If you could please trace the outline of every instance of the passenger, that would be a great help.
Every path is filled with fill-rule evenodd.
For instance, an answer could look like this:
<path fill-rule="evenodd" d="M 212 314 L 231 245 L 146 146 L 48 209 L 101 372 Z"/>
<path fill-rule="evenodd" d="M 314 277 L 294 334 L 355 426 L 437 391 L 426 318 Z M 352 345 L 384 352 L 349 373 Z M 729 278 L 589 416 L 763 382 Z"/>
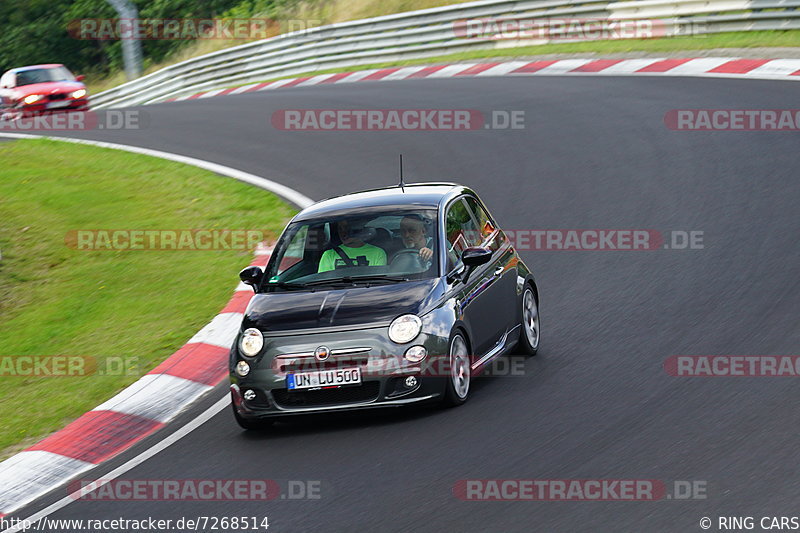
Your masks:
<path fill-rule="evenodd" d="M 318 272 L 325 272 L 344 267 L 355 266 L 383 266 L 387 264 L 386 252 L 380 248 L 364 242 L 362 238 L 365 229 L 354 221 L 342 220 L 337 223 L 337 228 L 342 244 L 324 252 L 319 263 Z"/>

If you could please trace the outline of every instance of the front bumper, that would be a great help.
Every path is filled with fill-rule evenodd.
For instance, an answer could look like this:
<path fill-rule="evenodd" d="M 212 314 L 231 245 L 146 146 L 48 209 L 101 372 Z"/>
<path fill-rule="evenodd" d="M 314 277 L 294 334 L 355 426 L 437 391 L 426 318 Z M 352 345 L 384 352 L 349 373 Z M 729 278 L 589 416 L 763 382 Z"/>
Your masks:
<path fill-rule="evenodd" d="M 379 327 L 324 334 L 292 335 L 265 338 L 265 346 L 260 355 L 250 358 L 240 356 L 237 345 L 230 351 L 230 369 L 232 401 L 239 415 L 247 419 L 282 417 L 306 413 L 315 413 L 403 406 L 436 400 L 444 394 L 446 378 L 431 371 L 430 363 L 447 353 L 448 338 L 422 333 L 411 343 L 398 345 L 388 340 L 386 327 Z M 286 381 L 287 373 L 329 369 L 356 368 L 361 368 L 362 382 L 358 385 L 288 391 Z M 410 363 L 403 358 L 406 349 L 416 345 L 425 346 L 429 356 L 421 363 Z M 328 346 L 332 356 L 324 362 L 317 361 L 312 355 L 319 346 Z M 235 371 L 236 364 L 243 360 L 247 361 L 251 370 L 247 376 L 239 376 Z M 406 379 L 410 376 L 416 377 L 416 383 L 410 387 Z M 248 400 L 243 397 L 246 391 L 256 395 Z"/>
<path fill-rule="evenodd" d="M 52 108 L 48 107 L 49 102 L 45 102 L 28 105 L 24 105 L 18 108 L 21 112 L 23 118 L 39 116 L 49 114 L 78 111 L 88 111 L 88 97 L 84 97 L 79 99 L 69 99 L 69 102 L 63 107 L 56 107 Z"/>

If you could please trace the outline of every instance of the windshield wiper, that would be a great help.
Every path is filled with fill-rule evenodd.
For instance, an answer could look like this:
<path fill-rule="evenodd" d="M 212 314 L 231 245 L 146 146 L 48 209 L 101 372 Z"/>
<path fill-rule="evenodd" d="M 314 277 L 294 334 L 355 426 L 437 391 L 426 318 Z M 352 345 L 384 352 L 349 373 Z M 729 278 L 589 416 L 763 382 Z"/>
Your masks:
<path fill-rule="evenodd" d="M 404 282 L 409 281 L 409 278 L 403 276 L 381 275 L 367 275 L 363 276 L 350 277 L 344 278 L 353 282 L 370 281 L 383 281 L 400 282 Z"/>
<path fill-rule="evenodd" d="M 306 287 L 308 285 L 305 283 L 290 282 L 280 281 L 275 282 L 270 282 L 266 284 L 266 287 L 273 287 L 275 286 L 288 289 L 301 289 Z"/>
<path fill-rule="evenodd" d="M 409 281 L 409 279 L 401 276 L 379 275 L 366 275 L 364 276 L 344 276 L 340 278 L 335 278 L 316 280 L 307 282 L 303 285 L 310 286 L 315 286 L 331 284 L 341 284 L 343 283 L 353 285 L 362 282 L 380 281 L 397 282 L 402 282 Z"/>
<path fill-rule="evenodd" d="M 280 281 L 267 283 L 265 287 L 278 287 L 288 289 L 300 289 L 325 285 L 337 285 L 346 284 L 352 286 L 358 283 L 365 282 L 367 283 L 375 281 L 380 282 L 404 282 L 409 281 L 408 277 L 385 275 L 367 275 L 365 276 L 344 276 L 340 278 L 335 278 L 315 280 L 301 283 Z"/>

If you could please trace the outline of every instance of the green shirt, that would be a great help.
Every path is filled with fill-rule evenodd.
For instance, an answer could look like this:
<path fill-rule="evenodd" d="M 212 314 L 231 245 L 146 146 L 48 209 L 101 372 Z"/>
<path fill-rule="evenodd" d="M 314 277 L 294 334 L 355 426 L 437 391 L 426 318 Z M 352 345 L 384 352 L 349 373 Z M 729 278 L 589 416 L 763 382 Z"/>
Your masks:
<path fill-rule="evenodd" d="M 362 256 L 366 258 L 368 266 L 383 266 L 387 264 L 387 259 L 385 251 L 378 247 L 365 243 L 363 246 L 356 248 L 340 245 L 339 248 L 358 265 L 358 258 Z M 318 272 L 324 272 L 332 270 L 338 267 L 347 266 L 344 260 L 334 249 L 329 249 L 324 252 L 319 263 Z"/>

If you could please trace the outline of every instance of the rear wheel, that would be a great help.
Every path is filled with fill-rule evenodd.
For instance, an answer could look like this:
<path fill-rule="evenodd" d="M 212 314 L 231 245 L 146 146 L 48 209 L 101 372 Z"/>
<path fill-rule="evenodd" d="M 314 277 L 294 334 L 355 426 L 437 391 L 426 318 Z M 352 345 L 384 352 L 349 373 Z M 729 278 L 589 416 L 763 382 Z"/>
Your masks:
<path fill-rule="evenodd" d="M 532 288 L 528 285 L 524 291 L 522 299 L 522 313 L 521 322 L 522 330 L 520 334 L 520 346 L 525 353 L 531 356 L 536 355 L 539 347 L 540 339 L 540 320 L 538 308 L 538 303 L 534 295 Z"/>
<path fill-rule="evenodd" d="M 445 405 L 454 406 L 460 405 L 467 401 L 469 395 L 471 376 L 471 364 L 467 340 L 462 333 L 458 332 L 453 335 L 450 342 L 449 353 L 449 376 L 447 382 L 444 400 Z"/>
<path fill-rule="evenodd" d="M 273 426 L 274 421 L 270 419 L 248 419 L 240 416 L 234 404 L 232 406 L 234 417 L 239 426 L 247 430 L 263 430 Z"/>

